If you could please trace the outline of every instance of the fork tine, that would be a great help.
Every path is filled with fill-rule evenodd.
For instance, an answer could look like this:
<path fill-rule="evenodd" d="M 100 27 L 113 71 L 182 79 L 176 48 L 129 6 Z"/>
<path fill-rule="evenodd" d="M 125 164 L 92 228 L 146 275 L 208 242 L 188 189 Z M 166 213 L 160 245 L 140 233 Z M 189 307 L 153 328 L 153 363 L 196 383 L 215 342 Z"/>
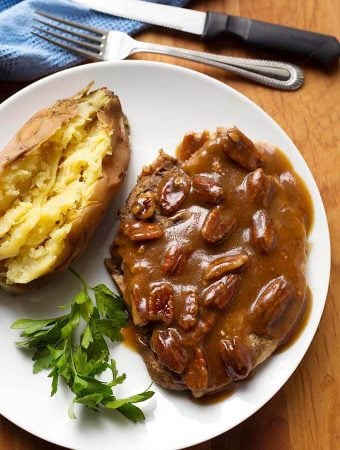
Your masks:
<path fill-rule="evenodd" d="M 92 44 L 88 42 L 78 40 L 70 37 L 64 36 L 47 29 L 34 26 L 32 28 L 40 32 L 42 32 L 55 37 L 59 39 L 59 40 L 63 40 L 67 42 L 73 43 L 81 46 L 88 50 L 90 49 L 97 50 L 99 55 L 101 51 L 101 46 L 97 44 Z"/>
<path fill-rule="evenodd" d="M 40 15 L 61 23 L 68 25 L 88 31 L 101 35 L 105 36 L 109 33 L 105 30 L 101 29 L 71 21 L 39 10 L 35 10 L 36 15 Z"/>
<path fill-rule="evenodd" d="M 67 33 L 76 36 L 96 42 L 101 43 L 103 42 L 103 38 L 101 37 L 94 36 L 93 34 L 89 34 L 78 32 L 68 28 L 68 29 L 44 20 L 40 18 L 35 18 L 34 16 L 34 20 L 42 24 L 53 28 Z"/>
<path fill-rule="evenodd" d="M 102 57 L 98 54 L 84 50 L 80 48 L 76 48 L 67 44 L 65 44 L 56 40 L 40 34 L 32 31 L 32 34 L 47 41 L 51 43 L 67 50 L 78 55 L 86 57 L 97 60 L 102 60 Z"/>

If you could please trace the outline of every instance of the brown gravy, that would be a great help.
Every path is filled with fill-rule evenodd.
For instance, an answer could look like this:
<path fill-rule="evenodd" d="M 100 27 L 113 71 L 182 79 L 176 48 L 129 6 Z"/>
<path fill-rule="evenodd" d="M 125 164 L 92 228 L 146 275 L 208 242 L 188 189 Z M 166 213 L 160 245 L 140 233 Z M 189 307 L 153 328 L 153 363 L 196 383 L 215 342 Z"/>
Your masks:
<path fill-rule="evenodd" d="M 124 340 L 123 339 L 123 344 L 130 349 L 136 352 L 138 352 L 138 346 L 137 342 L 138 338 L 138 332 L 131 319 L 130 322 L 127 327 L 126 327 L 121 330 Z"/>
<path fill-rule="evenodd" d="M 300 321 L 295 328 L 292 333 L 288 338 L 287 341 L 282 344 L 276 351 L 276 353 L 281 353 L 287 350 L 291 346 L 299 339 L 306 327 L 309 321 L 310 316 L 312 311 L 313 302 L 312 295 L 310 288 L 307 286 L 306 296 L 304 310 L 301 317 Z"/>
<path fill-rule="evenodd" d="M 236 129 L 218 131 L 214 138 L 203 138 L 198 149 L 187 151 L 185 139 L 178 149 L 180 164 L 175 162 L 170 169 L 154 173 L 150 170 L 145 172 L 147 186 L 148 176 L 153 187 L 147 193 L 133 192 L 128 201 L 126 214 L 115 241 L 114 252 L 122 259 L 125 285 L 125 300 L 131 308 L 134 323 L 147 329 L 151 337 L 150 344 L 161 364 L 181 377 L 186 386 L 197 396 L 219 391 L 230 383 L 244 378 L 286 340 L 301 319 L 305 306 L 306 281 L 304 271 L 307 248 L 307 236 L 313 222 L 313 210 L 310 196 L 303 182 L 294 170 L 286 156 L 279 149 L 267 144 L 254 144 Z M 155 210 L 148 210 L 150 203 Z"/>
<path fill-rule="evenodd" d="M 207 395 L 197 398 L 190 396 L 190 400 L 195 403 L 199 405 L 211 405 L 225 401 L 227 399 L 233 395 L 237 390 L 239 384 L 237 383 L 230 383 L 229 385 L 225 387 L 223 391 L 208 395 Z"/>

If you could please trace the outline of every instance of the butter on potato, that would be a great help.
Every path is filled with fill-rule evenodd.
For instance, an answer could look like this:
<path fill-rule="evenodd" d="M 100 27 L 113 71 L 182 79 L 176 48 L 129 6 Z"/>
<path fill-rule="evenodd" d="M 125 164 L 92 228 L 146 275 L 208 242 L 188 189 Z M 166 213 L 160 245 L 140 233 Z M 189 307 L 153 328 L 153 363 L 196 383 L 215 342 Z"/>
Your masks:
<path fill-rule="evenodd" d="M 3 287 L 7 288 L 13 285 L 25 285 L 46 274 L 67 267 L 74 258 L 86 247 L 108 204 L 120 186 L 126 173 L 129 159 L 129 145 L 127 127 L 118 97 L 105 87 L 89 93 L 89 86 L 74 97 L 60 101 L 48 108 L 38 112 L 21 128 L 13 139 L 0 153 L 0 281 Z"/>

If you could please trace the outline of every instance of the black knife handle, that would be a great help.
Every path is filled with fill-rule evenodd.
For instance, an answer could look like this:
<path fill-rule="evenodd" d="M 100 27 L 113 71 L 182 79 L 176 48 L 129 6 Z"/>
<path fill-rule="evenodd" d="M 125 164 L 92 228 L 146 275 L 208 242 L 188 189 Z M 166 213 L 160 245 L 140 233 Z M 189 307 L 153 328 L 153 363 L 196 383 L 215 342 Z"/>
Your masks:
<path fill-rule="evenodd" d="M 238 36 L 247 42 L 253 44 L 269 49 L 273 49 L 283 51 L 289 54 L 317 62 L 325 66 L 333 65 L 338 59 L 340 55 L 340 45 L 338 41 L 335 37 L 294 28 L 263 22 L 241 17 L 221 14 L 208 11 L 203 34 L 203 38 L 209 39 L 218 37 L 229 34 Z"/>

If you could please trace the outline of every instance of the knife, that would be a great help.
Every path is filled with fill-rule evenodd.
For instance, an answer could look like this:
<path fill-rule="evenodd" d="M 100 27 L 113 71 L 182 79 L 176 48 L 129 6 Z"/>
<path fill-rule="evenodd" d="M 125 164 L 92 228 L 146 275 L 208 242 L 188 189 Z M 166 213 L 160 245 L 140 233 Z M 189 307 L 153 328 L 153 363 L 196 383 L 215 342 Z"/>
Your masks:
<path fill-rule="evenodd" d="M 73 0 L 74 2 L 98 11 L 112 15 L 160 26 L 198 35 L 207 40 L 227 35 L 234 35 L 249 43 L 269 49 L 283 51 L 289 54 L 319 63 L 326 67 L 336 63 L 340 54 L 340 43 L 335 37 L 314 32 L 259 21 L 241 17 L 212 12 L 204 12 L 155 3 L 148 2 L 141 0 Z"/>

